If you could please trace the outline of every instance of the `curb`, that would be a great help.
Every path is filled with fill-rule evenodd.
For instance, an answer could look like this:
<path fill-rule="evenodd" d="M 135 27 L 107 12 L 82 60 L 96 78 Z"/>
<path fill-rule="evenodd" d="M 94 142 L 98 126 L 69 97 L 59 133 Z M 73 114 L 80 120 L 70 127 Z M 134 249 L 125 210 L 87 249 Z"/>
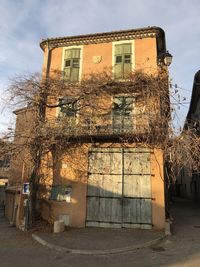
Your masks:
<path fill-rule="evenodd" d="M 73 254 L 92 255 L 101 255 L 116 254 L 120 253 L 131 252 L 135 250 L 149 247 L 164 239 L 164 236 L 158 238 L 151 241 L 149 241 L 145 243 L 131 246 L 121 248 L 102 250 L 88 250 L 72 249 L 60 246 L 55 245 L 48 242 L 43 239 L 37 235 L 36 234 L 32 234 L 32 238 L 36 241 L 42 245 L 59 252 L 65 252 Z"/>

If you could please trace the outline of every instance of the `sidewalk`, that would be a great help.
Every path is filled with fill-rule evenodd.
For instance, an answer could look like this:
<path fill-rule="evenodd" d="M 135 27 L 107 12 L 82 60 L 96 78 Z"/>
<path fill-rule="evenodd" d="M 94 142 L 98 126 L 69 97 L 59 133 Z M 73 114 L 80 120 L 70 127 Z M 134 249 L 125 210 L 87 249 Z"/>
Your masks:
<path fill-rule="evenodd" d="M 49 233 L 44 233 L 38 232 L 33 234 L 32 237 L 41 244 L 46 246 L 57 251 L 64 251 L 69 253 L 91 255 L 110 254 L 121 253 L 138 249 L 146 247 L 153 245 L 164 238 L 163 232 L 159 231 L 149 230 L 127 229 L 116 229 L 94 228 L 85 228 L 79 229 L 69 228 L 64 232 L 59 234 Z"/>

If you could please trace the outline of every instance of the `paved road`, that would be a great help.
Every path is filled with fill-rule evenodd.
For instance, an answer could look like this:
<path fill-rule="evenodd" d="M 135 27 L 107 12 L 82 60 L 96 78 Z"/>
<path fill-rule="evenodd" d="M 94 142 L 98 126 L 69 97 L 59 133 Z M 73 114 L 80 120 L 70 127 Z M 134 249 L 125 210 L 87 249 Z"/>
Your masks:
<path fill-rule="evenodd" d="M 102 266 L 125 267 L 133 267 L 162 266 L 166 267 L 170 266 L 193 267 L 200 267 L 200 207 L 189 201 L 177 200 L 173 206 L 174 226 L 174 236 L 171 237 L 158 244 L 152 248 L 143 249 L 130 253 L 117 255 L 97 256 L 86 256 L 76 255 L 52 251 L 36 243 L 29 235 L 22 232 L 13 227 L 10 227 L 5 219 L 0 215 L 0 267 L 51 267 L 60 267 L 64 266 L 77 267 L 98 267 Z"/>

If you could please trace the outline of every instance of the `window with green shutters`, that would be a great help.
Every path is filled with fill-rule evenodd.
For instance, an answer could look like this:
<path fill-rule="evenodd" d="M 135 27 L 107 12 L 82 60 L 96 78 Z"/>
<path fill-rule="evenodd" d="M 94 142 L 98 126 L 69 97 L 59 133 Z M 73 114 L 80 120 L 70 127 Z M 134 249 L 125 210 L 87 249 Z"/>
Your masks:
<path fill-rule="evenodd" d="M 76 122 L 78 109 L 78 103 L 77 99 L 70 97 L 64 97 L 59 99 L 59 106 L 60 108 L 58 116 L 60 119 L 64 119 L 64 120 L 69 128 L 71 127 L 75 127 L 76 126 Z"/>
<path fill-rule="evenodd" d="M 132 129 L 133 131 L 133 112 L 135 100 L 135 97 L 133 96 L 116 96 L 114 97 L 113 98 L 112 117 L 112 122 L 113 130 L 116 132 L 130 132 Z"/>
<path fill-rule="evenodd" d="M 115 79 L 123 79 L 128 78 L 132 70 L 132 64 L 131 60 L 132 52 L 132 47 L 131 43 L 129 43 L 125 44 L 115 45 L 114 71 L 114 75 Z"/>
<path fill-rule="evenodd" d="M 79 77 L 80 61 L 80 50 L 79 48 L 76 48 L 72 49 L 66 49 L 64 53 L 64 76 L 65 80 L 73 82 L 75 82 L 79 81 Z"/>
<path fill-rule="evenodd" d="M 61 117 L 76 117 L 77 111 L 77 100 L 75 98 L 69 97 L 62 97 L 64 98 L 60 98 L 59 101 L 60 112 L 59 115 Z"/>

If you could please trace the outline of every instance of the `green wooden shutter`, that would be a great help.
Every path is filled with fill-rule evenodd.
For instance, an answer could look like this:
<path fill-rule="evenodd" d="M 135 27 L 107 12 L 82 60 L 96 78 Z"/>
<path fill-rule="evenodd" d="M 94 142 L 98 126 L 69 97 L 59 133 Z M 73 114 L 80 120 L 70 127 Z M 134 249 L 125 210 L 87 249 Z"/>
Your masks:
<path fill-rule="evenodd" d="M 69 50 L 65 50 L 64 59 L 64 77 L 66 80 L 70 80 L 71 64 L 71 49 L 67 49 Z M 65 64 L 68 62 L 70 64 Z"/>
<path fill-rule="evenodd" d="M 65 59 L 64 73 L 65 79 L 71 81 L 71 82 L 75 82 L 79 80 L 79 76 L 80 62 L 80 49 L 69 49 L 65 50 L 65 56 L 64 61 Z M 70 65 L 69 63 L 67 67 L 66 65 L 67 60 L 68 61 L 68 63 L 70 59 Z"/>
<path fill-rule="evenodd" d="M 123 45 L 115 45 L 115 55 L 119 55 L 123 54 Z"/>
<path fill-rule="evenodd" d="M 128 78 L 132 70 L 131 58 L 132 50 L 132 45 L 130 44 L 123 44 L 119 45 L 116 45 L 115 48 L 115 60 L 114 71 L 114 75 L 115 79 L 119 79 Z"/>
<path fill-rule="evenodd" d="M 124 69 L 123 70 L 124 78 L 128 78 L 130 75 L 132 70 L 131 57 L 132 51 L 131 44 L 123 44 L 123 65 Z"/>
<path fill-rule="evenodd" d="M 114 71 L 114 75 L 115 79 L 118 79 L 123 78 L 123 60 L 122 56 L 123 50 L 123 46 L 121 45 L 116 45 L 115 48 L 115 60 Z"/>
<path fill-rule="evenodd" d="M 72 67 L 71 70 L 71 74 L 70 81 L 74 82 L 79 80 L 79 68 L 75 67 Z"/>
<path fill-rule="evenodd" d="M 65 49 L 65 59 L 70 59 L 71 57 L 71 49 L 67 49 L 66 51 Z"/>
<path fill-rule="evenodd" d="M 79 80 L 79 73 L 80 57 L 80 49 L 72 49 L 72 53 L 71 55 L 72 59 L 71 74 L 70 80 L 73 82 L 75 82 Z"/>
<path fill-rule="evenodd" d="M 129 78 L 131 74 L 132 69 L 131 64 L 132 63 L 124 63 L 124 78 Z"/>
<path fill-rule="evenodd" d="M 132 53 L 131 48 L 131 44 L 123 44 L 122 47 L 122 53 L 125 54 L 131 54 Z"/>
<path fill-rule="evenodd" d="M 65 67 L 64 70 L 64 76 L 66 80 L 70 80 L 71 67 Z"/>
<path fill-rule="evenodd" d="M 123 64 L 122 63 L 120 64 L 115 64 L 114 69 L 114 75 L 115 79 L 118 79 L 123 78 Z"/>
<path fill-rule="evenodd" d="M 73 58 L 79 59 L 80 57 L 80 49 L 72 49 L 71 52 L 71 58 L 72 58 L 75 59 Z"/>

